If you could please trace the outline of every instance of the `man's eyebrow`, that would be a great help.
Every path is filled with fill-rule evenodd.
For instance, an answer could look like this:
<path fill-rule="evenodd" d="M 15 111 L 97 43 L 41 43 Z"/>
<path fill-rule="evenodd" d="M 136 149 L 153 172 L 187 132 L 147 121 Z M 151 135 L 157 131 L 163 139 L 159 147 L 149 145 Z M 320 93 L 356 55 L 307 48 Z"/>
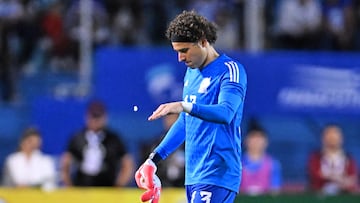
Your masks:
<path fill-rule="evenodd" d="M 183 53 L 187 52 L 189 49 L 190 48 L 180 48 L 182 49 L 175 50 L 175 51 Z"/>

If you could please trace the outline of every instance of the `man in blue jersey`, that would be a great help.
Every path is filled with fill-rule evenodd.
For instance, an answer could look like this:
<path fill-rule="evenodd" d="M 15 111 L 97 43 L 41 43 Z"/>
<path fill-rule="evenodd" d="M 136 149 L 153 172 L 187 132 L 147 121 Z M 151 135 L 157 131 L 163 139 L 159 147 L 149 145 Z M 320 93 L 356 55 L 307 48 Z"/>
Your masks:
<path fill-rule="evenodd" d="M 233 202 L 239 189 L 241 176 L 241 133 L 240 128 L 247 83 L 246 73 L 242 65 L 224 54 L 219 54 L 213 46 L 217 38 L 215 25 L 193 11 L 184 11 L 171 22 L 166 32 L 167 38 L 171 41 L 173 49 L 178 53 L 178 60 L 185 63 L 187 70 L 184 78 L 183 101 L 171 102 L 160 105 L 147 120 L 152 121 L 169 114 L 180 114 L 178 118 L 159 145 L 153 151 L 145 162 L 136 173 L 135 178 L 139 187 L 147 190 L 140 199 L 144 201 L 150 200 L 154 203 L 158 202 L 160 191 L 160 185 L 155 182 L 156 163 L 166 158 L 185 141 L 185 184 L 188 203 L 228 203 Z"/>

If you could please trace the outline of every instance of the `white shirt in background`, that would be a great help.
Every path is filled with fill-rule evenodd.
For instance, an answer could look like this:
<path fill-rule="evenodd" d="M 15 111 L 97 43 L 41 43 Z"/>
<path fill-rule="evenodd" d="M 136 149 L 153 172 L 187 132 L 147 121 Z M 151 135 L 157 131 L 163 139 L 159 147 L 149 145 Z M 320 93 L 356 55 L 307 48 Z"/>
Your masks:
<path fill-rule="evenodd" d="M 54 188 L 56 185 L 56 172 L 54 160 L 50 156 L 46 155 L 41 152 L 37 150 L 32 153 L 30 157 L 26 157 L 24 153 L 20 152 L 16 152 L 8 156 L 5 163 L 5 170 L 6 168 L 5 176 L 6 182 L 4 183 L 8 186 L 15 186 L 19 185 L 30 186 L 39 186 L 45 190 Z"/>

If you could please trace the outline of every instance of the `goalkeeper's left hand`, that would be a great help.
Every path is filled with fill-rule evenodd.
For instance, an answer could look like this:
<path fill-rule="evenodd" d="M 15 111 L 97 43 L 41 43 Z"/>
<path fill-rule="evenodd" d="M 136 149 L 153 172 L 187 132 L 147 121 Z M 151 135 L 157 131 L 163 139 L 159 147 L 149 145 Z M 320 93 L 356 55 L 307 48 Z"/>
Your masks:
<path fill-rule="evenodd" d="M 135 179 L 138 186 L 138 187 L 146 190 L 141 196 L 141 202 L 145 202 L 150 200 L 151 203 L 158 203 L 159 201 L 161 190 L 161 182 L 155 173 L 157 169 L 156 165 L 155 164 L 151 159 L 147 159 L 144 164 L 140 166 L 140 168 L 136 171 L 135 175 Z"/>

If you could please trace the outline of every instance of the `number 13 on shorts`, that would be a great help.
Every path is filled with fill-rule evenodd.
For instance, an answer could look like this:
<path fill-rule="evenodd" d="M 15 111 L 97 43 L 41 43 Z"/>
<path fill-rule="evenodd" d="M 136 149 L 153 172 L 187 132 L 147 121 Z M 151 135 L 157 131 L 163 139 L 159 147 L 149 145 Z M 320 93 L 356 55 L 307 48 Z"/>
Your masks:
<path fill-rule="evenodd" d="M 188 203 L 233 203 L 237 194 L 236 192 L 217 186 L 213 185 L 201 184 L 197 184 L 193 185 L 185 185 Z"/>
<path fill-rule="evenodd" d="M 212 193 L 207 191 L 201 191 L 199 192 L 200 196 L 200 197 L 195 196 L 197 195 L 197 191 L 193 191 L 191 201 L 191 203 L 198 203 L 202 202 L 205 203 L 210 203 L 211 201 L 211 199 Z M 200 202 L 199 200 L 200 198 Z"/>

